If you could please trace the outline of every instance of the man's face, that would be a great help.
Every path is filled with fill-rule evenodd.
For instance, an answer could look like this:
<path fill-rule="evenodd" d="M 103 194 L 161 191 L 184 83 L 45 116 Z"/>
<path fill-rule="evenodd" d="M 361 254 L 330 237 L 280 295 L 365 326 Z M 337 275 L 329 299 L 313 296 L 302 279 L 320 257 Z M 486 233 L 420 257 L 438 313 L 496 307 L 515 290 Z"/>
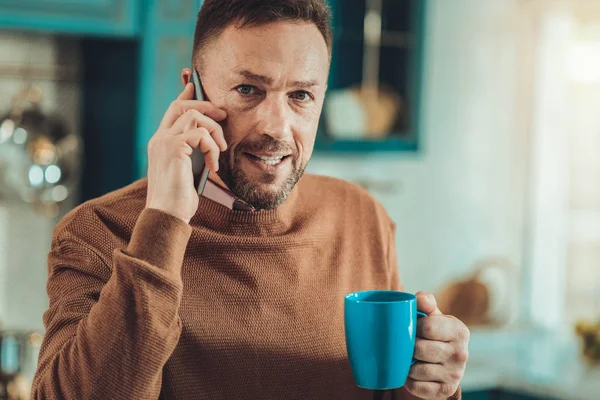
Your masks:
<path fill-rule="evenodd" d="M 219 176 L 235 195 L 259 209 L 272 209 L 283 203 L 301 176 L 312 153 L 326 88 L 329 65 L 328 51 L 322 35 L 312 23 L 277 22 L 272 24 L 248 28 L 238 29 L 231 25 L 211 44 L 205 48 L 202 57 L 201 79 L 208 99 L 227 112 L 227 118 L 222 124 L 228 148 L 220 157 Z"/>

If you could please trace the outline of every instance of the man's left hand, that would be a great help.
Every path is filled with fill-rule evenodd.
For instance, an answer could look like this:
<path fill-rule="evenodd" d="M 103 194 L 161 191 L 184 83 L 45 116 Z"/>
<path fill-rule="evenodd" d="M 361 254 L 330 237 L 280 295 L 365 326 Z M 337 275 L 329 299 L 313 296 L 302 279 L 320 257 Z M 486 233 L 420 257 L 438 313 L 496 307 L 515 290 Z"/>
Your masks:
<path fill-rule="evenodd" d="M 413 395 L 422 399 L 433 400 L 447 399 L 455 393 L 463 376 L 468 356 L 468 345 L 470 333 L 466 325 L 453 316 L 445 315 L 438 309 L 436 301 L 432 294 L 424 292 L 417 292 L 417 309 L 429 316 L 425 318 L 420 318 L 417 323 L 417 335 L 414 356 L 416 362 L 411 368 L 404 388 Z"/>

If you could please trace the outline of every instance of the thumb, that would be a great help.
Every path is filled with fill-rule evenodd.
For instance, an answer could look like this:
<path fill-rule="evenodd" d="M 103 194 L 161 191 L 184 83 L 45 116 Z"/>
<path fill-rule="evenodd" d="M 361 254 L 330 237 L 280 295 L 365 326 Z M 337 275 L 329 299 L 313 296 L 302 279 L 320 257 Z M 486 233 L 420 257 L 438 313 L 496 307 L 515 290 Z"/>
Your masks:
<path fill-rule="evenodd" d="M 422 312 L 428 315 L 442 315 L 442 313 L 437 306 L 437 302 L 433 294 L 423 291 L 419 291 L 415 295 L 417 299 L 417 309 Z"/>

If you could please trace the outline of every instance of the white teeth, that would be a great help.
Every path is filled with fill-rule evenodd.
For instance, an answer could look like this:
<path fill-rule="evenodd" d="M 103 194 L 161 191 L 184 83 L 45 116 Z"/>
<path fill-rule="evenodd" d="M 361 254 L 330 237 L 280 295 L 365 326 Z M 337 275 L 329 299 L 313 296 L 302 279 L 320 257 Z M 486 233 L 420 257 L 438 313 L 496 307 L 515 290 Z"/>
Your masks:
<path fill-rule="evenodd" d="M 268 165 L 275 165 L 279 163 L 282 159 L 284 157 L 271 157 L 255 156 L 258 158 L 263 162 Z"/>

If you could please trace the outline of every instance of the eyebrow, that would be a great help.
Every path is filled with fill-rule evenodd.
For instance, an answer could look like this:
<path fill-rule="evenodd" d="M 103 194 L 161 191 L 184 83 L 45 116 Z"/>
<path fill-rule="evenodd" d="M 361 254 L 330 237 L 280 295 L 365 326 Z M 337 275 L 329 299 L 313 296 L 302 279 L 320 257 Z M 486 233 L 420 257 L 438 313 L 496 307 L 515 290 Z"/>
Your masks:
<path fill-rule="evenodd" d="M 250 71 L 246 70 L 241 70 L 238 74 L 250 80 L 256 81 L 266 85 L 272 85 L 273 79 L 264 75 L 256 74 Z M 313 79 L 314 80 L 302 81 L 296 81 L 292 82 L 292 86 L 304 89 L 320 85 L 319 84 L 318 81 Z"/>

